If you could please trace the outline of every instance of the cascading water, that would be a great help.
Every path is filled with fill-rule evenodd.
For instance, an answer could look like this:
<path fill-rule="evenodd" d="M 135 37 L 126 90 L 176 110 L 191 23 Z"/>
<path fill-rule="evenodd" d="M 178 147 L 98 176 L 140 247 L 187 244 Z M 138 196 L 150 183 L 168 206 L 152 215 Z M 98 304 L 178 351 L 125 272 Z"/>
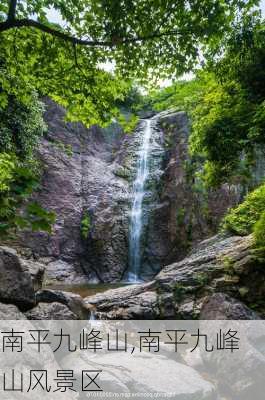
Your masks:
<path fill-rule="evenodd" d="M 148 162 L 150 146 L 150 140 L 152 132 L 151 120 L 146 120 L 143 132 L 143 139 L 139 154 L 139 157 L 137 163 L 137 172 L 133 187 L 133 193 L 134 193 L 131 213 L 129 239 L 129 266 L 128 281 L 137 283 L 140 279 L 139 275 L 141 263 L 141 237 L 143 225 L 142 215 L 143 213 L 143 201 L 145 193 L 145 184 L 149 174 L 149 164 Z"/>

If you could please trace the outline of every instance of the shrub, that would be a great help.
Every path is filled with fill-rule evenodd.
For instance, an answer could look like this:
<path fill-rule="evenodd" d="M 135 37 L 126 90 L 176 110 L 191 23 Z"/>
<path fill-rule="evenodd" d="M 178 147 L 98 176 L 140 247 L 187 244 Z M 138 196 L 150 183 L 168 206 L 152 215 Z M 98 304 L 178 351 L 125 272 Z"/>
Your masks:
<path fill-rule="evenodd" d="M 12 153 L 16 154 L 19 159 L 23 160 L 31 157 L 46 127 L 43 118 L 44 105 L 38 100 L 37 95 L 33 93 L 30 105 L 26 106 L 14 98 L 9 97 L 9 101 L 5 109 L 0 109 L 0 151 L 3 152 Z"/>
<path fill-rule="evenodd" d="M 51 227 L 55 220 L 55 214 L 44 209 L 36 203 L 29 203 L 23 207 L 25 202 L 39 185 L 39 178 L 36 169 L 39 167 L 36 161 L 21 162 L 14 154 L 0 153 L 0 235 L 4 236 L 19 229 L 31 228 L 33 231 L 40 230 L 51 233 Z"/>
<path fill-rule="evenodd" d="M 0 193 L 3 193 L 9 190 L 9 185 L 13 179 L 14 172 L 16 159 L 15 156 L 5 153 L 0 153 Z"/>
<path fill-rule="evenodd" d="M 235 234 L 244 235 L 250 234 L 253 230 L 254 226 L 260 218 L 265 211 L 265 183 L 255 190 L 247 195 L 244 201 L 238 206 L 230 210 L 224 219 L 222 224 L 222 228 Z"/>
<path fill-rule="evenodd" d="M 44 109 L 42 104 L 38 99 L 36 93 L 31 94 L 31 101 L 25 105 L 13 96 L 9 96 L 4 107 L 0 108 L 0 234 L 5 237 L 11 233 L 15 233 L 17 229 L 32 229 L 33 231 L 40 230 L 51 233 L 51 227 L 55 220 L 55 214 L 44 209 L 36 203 L 29 203 L 28 200 L 32 194 L 39 186 L 39 182 L 40 166 L 35 157 L 35 151 L 38 144 L 39 140 L 45 129 L 45 124 L 42 116 Z"/>
<path fill-rule="evenodd" d="M 89 216 L 88 212 L 86 212 L 83 217 L 81 223 L 81 235 L 83 239 L 87 239 L 89 232 L 90 232 L 91 224 L 90 216 Z"/>
<path fill-rule="evenodd" d="M 255 243 L 256 247 L 260 247 L 265 248 L 265 210 L 261 215 L 259 219 L 254 226 L 254 233 Z"/>

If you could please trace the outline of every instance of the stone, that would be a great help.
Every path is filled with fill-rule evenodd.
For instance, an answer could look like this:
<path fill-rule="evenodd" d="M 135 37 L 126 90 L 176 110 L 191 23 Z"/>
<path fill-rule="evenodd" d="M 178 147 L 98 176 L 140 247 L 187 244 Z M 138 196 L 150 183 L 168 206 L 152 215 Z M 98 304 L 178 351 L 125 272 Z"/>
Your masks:
<path fill-rule="evenodd" d="M 45 272 L 45 265 L 42 264 L 38 262 L 30 260 L 26 260 L 22 259 L 21 260 L 22 265 L 26 267 L 30 273 L 31 277 L 33 283 L 34 291 L 36 291 L 42 288 Z"/>
<path fill-rule="evenodd" d="M 26 318 L 25 316 L 15 305 L 7 304 L 0 303 L 0 320 L 26 320 Z"/>
<path fill-rule="evenodd" d="M 131 285 L 127 287 L 112 289 L 94 296 L 85 297 L 85 302 L 89 307 L 93 306 L 95 316 L 101 319 L 152 319 L 159 314 L 159 309 L 157 305 L 157 294 L 152 290 L 153 282 L 142 285 Z"/>
<path fill-rule="evenodd" d="M 250 304 L 255 301 L 262 303 L 265 295 L 264 275 L 263 271 L 264 267 L 257 262 L 253 265 L 253 260 L 249 255 L 252 251 L 253 239 L 251 235 L 247 237 L 224 237 L 219 235 L 202 243 L 185 258 L 181 261 L 167 266 L 150 282 L 113 289 L 85 299 L 85 303 L 93 305 L 95 317 L 105 319 L 155 319 L 159 318 L 192 319 L 204 318 L 212 319 L 224 318 L 249 319 L 258 318 L 258 314 L 254 313 L 240 302 L 240 295 L 246 304 Z M 233 267 L 240 259 L 240 271 L 235 272 Z M 211 298 L 213 294 L 221 290 L 224 294 L 217 294 Z M 261 308 L 258 313 L 264 313 Z"/>
<path fill-rule="evenodd" d="M 211 320 L 246 320 L 261 319 L 255 312 L 250 309 L 237 299 L 232 298 L 226 294 L 222 293 L 216 293 L 207 298 L 202 305 L 200 316 L 200 319 Z"/>
<path fill-rule="evenodd" d="M 5 247 L 0 247 L 0 301 L 5 303 L 9 303 L 17 305 L 21 310 L 25 310 L 33 307 L 36 303 L 35 298 L 35 294 L 32 280 L 31 275 L 29 271 L 19 258 L 15 250 Z"/>
<path fill-rule="evenodd" d="M 88 279 L 81 267 L 78 264 L 76 265 L 71 264 L 59 259 L 59 260 L 48 262 L 45 269 L 45 278 L 46 284 L 62 283 L 66 285 L 72 284 L 83 284 L 87 283 Z"/>
<path fill-rule="evenodd" d="M 78 319 L 82 319 L 87 320 L 90 313 L 88 308 L 83 300 L 81 296 L 70 292 L 66 292 L 57 290 L 44 289 L 36 292 L 36 299 L 37 303 L 53 303 L 55 302 L 63 304 L 69 308 L 76 316 Z"/>
<path fill-rule="evenodd" d="M 65 305 L 57 302 L 52 302 L 54 303 L 39 303 L 37 306 L 30 310 L 25 313 L 26 317 L 30 320 L 76 320 L 78 319 L 76 315 Z"/>
<path fill-rule="evenodd" d="M 78 353 L 66 357 L 61 361 L 65 369 L 73 368 L 77 371 L 84 369 L 101 369 L 105 372 L 101 374 L 101 382 L 106 391 L 111 391 L 115 393 L 124 392 L 138 393 L 161 394 L 161 399 L 166 392 L 174 393 L 174 399 L 185 400 L 213 400 L 215 397 L 215 390 L 214 385 L 201 377 L 199 373 L 192 368 L 168 358 L 158 355 L 155 356 L 147 353 L 142 354 L 137 349 L 133 356 L 129 357 L 126 353 L 120 352 L 118 358 L 116 354 L 106 353 L 102 353 L 96 357 L 92 354 L 87 355 Z"/>

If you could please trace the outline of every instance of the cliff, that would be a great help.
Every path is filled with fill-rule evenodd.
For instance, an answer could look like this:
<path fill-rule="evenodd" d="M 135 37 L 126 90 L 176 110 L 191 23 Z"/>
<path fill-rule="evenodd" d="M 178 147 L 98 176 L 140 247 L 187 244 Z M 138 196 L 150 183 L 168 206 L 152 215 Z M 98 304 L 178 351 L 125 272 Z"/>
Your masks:
<path fill-rule="evenodd" d="M 63 109 L 47 98 L 45 118 L 49 130 L 42 140 L 38 151 L 42 169 L 42 178 L 40 189 L 35 195 L 35 199 L 45 208 L 55 211 L 57 218 L 52 234 L 25 232 L 12 245 L 24 256 L 37 260 L 46 265 L 47 280 L 56 280 L 66 283 L 97 282 L 116 282 L 122 280 L 128 267 L 128 230 L 132 198 L 132 185 L 136 172 L 137 154 L 142 138 L 142 120 L 133 134 L 125 136 L 115 123 L 106 130 L 95 126 L 87 130 L 82 124 L 68 123 L 64 121 L 65 113 Z M 220 220 L 228 208 L 237 203 L 240 198 L 240 192 L 237 187 L 225 186 L 218 190 L 205 192 L 190 171 L 191 161 L 188 153 L 189 123 L 185 112 L 172 113 L 163 113 L 158 116 L 156 125 L 152 133 L 150 156 L 150 173 L 147 183 L 147 193 L 143 206 L 144 231 L 142 243 L 142 268 L 141 275 L 144 280 L 149 280 L 163 267 L 184 257 L 193 246 L 201 240 L 216 233 Z M 81 234 L 82 221 L 88 217 L 89 226 L 86 236 Z"/>

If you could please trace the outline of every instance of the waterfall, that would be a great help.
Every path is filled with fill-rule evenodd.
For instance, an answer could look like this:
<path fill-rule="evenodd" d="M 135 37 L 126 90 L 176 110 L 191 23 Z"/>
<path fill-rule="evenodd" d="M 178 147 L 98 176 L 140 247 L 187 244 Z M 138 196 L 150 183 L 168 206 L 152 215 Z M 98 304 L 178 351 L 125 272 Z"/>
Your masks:
<path fill-rule="evenodd" d="M 137 169 L 136 178 L 133 185 L 133 200 L 130 219 L 129 238 L 129 265 L 128 282 L 139 282 L 140 278 L 139 276 L 141 264 L 141 237 L 143 225 L 142 215 L 143 213 L 143 201 L 145 193 L 145 184 L 149 174 L 149 160 L 150 140 L 152 132 L 151 120 L 146 120 L 144 129 L 143 130 L 143 137 L 141 147 L 139 153 L 139 157 L 137 161 Z"/>

